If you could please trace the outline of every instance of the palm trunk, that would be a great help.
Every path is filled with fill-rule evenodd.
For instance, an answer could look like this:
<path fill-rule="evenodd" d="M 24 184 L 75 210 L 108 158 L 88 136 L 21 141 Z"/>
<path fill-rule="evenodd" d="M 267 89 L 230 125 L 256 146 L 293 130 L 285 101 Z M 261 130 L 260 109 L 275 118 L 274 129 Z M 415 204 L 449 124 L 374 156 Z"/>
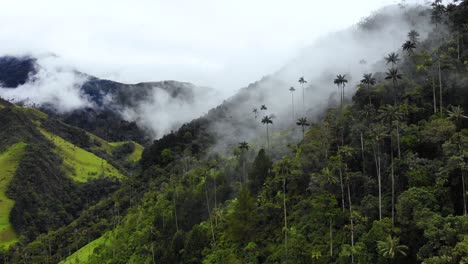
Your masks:
<path fill-rule="evenodd" d="M 390 137 L 390 149 L 391 167 L 391 190 L 392 194 L 391 199 L 391 207 L 392 213 L 391 211 L 392 217 L 392 229 L 394 226 L 395 206 L 395 190 L 394 185 L 395 187 L 394 171 L 394 167 L 393 148 L 392 140 Z"/>
<path fill-rule="evenodd" d="M 269 141 L 269 136 L 268 123 L 266 124 L 267 136 L 267 147 L 269 150 L 270 146 Z"/>
<path fill-rule="evenodd" d="M 466 215 L 467 214 L 467 210 L 466 195 L 466 190 L 464 174 L 463 168 L 461 168 L 461 178 L 462 182 L 463 198 L 464 213 L 462 214 Z"/>
<path fill-rule="evenodd" d="M 302 126 L 303 139 L 304 141 L 305 133 L 305 128 L 306 127 Z"/>
<path fill-rule="evenodd" d="M 380 151 L 379 142 L 377 142 L 377 149 L 374 153 L 374 157 L 376 165 L 377 176 L 378 180 L 378 184 L 379 200 L 379 220 L 382 220 L 382 204 L 381 185 L 381 180 L 380 169 L 381 171 L 380 162 Z"/>
<path fill-rule="evenodd" d="M 176 228 L 177 232 L 179 230 L 178 225 L 177 211 L 176 204 L 176 200 L 174 195 L 173 202 L 174 209 L 175 221 Z"/>
<path fill-rule="evenodd" d="M 205 194 L 207 205 L 207 209 L 209 217 L 212 239 L 213 243 L 215 241 L 214 230 L 213 223 L 211 215 L 210 204 L 209 206 L 208 190 L 206 185 L 207 183 L 207 178 L 205 175 Z"/>
<path fill-rule="evenodd" d="M 305 89 L 303 83 L 302 86 L 302 92 L 303 106 L 303 112 L 305 116 L 305 111 L 306 113 L 305 108 Z"/>
<path fill-rule="evenodd" d="M 366 85 L 368 86 L 368 90 L 369 104 L 371 105 L 372 104 L 371 100 L 370 85 L 371 84 Z"/>
<path fill-rule="evenodd" d="M 330 217 L 329 222 L 329 227 L 330 243 L 330 257 L 333 257 L 333 240 L 332 225 L 332 220 Z"/>
<path fill-rule="evenodd" d="M 440 108 L 440 113 L 444 112 L 443 111 L 443 107 L 442 94 L 442 81 L 441 70 L 440 59 L 439 57 L 438 66 L 439 82 L 440 103 L 439 110 Z"/>
<path fill-rule="evenodd" d="M 361 147 L 362 163 L 362 169 L 364 175 L 365 173 L 365 164 L 364 149 L 364 145 L 363 134 L 361 130 L 360 135 Z"/>
<path fill-rule="evenodd" d="M 400 141 L 399 125 L 399 124 L 398 120 L 396 123 L 397 140 L 397 144 L 398 158 L 401 159 L 401 151 L 400 144 L 401 146 Z"/>
<path fill-rule="evenodd" d="M 434 113 L 437 113 L 437 109 L 436 96 L 436 92 L 435 77 L 435 73 L 433 68 L 432 70 L 432 79 L 433 95 L 433 101 Z"/>
<path fill-rule="evenodd" d="M 354 248 L 354 229 L 352 211 L 352 207 L 350 187 L 350 181 L 348 178 L 348 183 L 347 185 L 349 205 L 350 220 L 351 238 L 351 244 L 353 250 Z M 354 255 L 352 252 L 351 257 L 351 262 L 354 263 Z"/>
<path fill-rule="evenodd" d="M 341 193 L 342 207 L 343 213 L 345 210 L 345 206 L 344 195 L 344 191 L 343 178 L 341 164 L 340 165 L 339 171 L 340 179 Z"/>
<path fill-rule="evenodd" d="M 286 199 L 286 179 L 284 175 L 283 182 L 283 202 L 284 224 L 284 228 L 285 242 L 285 246 L 286 264 L 288 261 L 288 238 L 287 234 L 288 234 L 287 220 L 287 216 Z"/>
<path fill-rule="evenodd" d="M 393 91 L 394 101 L 394 105 L 397 105 L 397 95 L 396 84 L 396 80 L 393 80 Z"/>
<path fill-rule="evenodd" d="M 291 92 L 292 98 L 292 112 L 293 124 L 295 120 L 294 102 L 294 99 L 293 92 Z"/>

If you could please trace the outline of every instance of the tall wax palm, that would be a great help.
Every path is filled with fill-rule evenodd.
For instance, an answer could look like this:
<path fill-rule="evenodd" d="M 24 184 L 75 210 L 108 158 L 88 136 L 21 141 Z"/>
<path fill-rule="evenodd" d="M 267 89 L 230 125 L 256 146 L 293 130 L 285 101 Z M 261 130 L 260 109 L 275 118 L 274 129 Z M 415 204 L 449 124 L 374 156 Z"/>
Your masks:
<path fill-rule="evenodd" d="M 338 74 L 334 80 L 334 84 L 336 84 L 340 90 L 340 108 L 342 112 L 344 97 L 344 90 L 345 86 L 348 81 L 345 77 L 347 76 L 345 75 L 343 75 L 339 74 L 339 76 Z"/>
<path fill-rule="evenodd" d="M 307 118 L 306 117 L 302 117 L 298 119 L 296 123 L 297 125 L 302 127 L 303 138 L 304 140 L 305 131 L 305 127 L 310 126 L 311 125 L 307 122 Z"/>
<path fill-rule="evenodd" d="M 460 133 L 458 133 L 457 147 L 458 151 L 461 154 L 457 157 L 453 157 L 452 159 L 458 160 L 459 168 L 460 166 L 461 176 L 463 204 L 464 209 L 463 210 L 464 215 L 468 214 L 467 213 L 466 192 L 465 177 L 464 172 L 466 169 L 463 152 L 463 148 L 461 144 L 461 138 Z M 454 121 L 457 126 L 457 130 L 462 127 L 461 123 L 463 119 L 468 119 L 468 117 L 464 115 L 463 108 L 459 106 L 453 106 L 452 105 L 451 110 L 446 111 L 448 112 L 448 116 L 447 118 Z"/>
<path fill-rule="evenodd" d="M 300 77 L 298 81 L 302 87 L 302 93 L 303 109 L 304 114 L 305 112 L 305 91 L 304 84 L 308 83 L 307 82 L 304 78 L 305 77 Z"/>
<path fill-rule="evenodd" d="M 283 176 L 282 182 L 283 194 L 283 211 L 284 225 L 283 230 L 284 234 L 285 250 L 285 255 L 286 261 L 284 262 L 288 262 L 288 226 L 287 217 L 286 196 L 286 178 L 291 174 L 292 168 L 292 163 L 290 159 L 288 158 L 284 158 L 286 159 L 281 160 L 278 164 L 274 169 L 279 175 Z"/>
<path fill-rule="evenodd" d="M 239 148 L 241 151 L 241 157 L 243 164 L 243 179 L 246 184 L 248 180 L 246 173 L 246 169 L 245 164 L 246 160 L 245 153 L 248 151 L 249 147 L 248 143 L 245 141 L 241 142 L 239 142 Z"/>
<path fill-rule="evenodd" d="M 406 256 L 406 250 L 408 250 L 408 247 L 404 245 L 400 245 L 399 243 L 400 239 L 399 238 L 388 235 L 386 239 L 383 241 L 377 241 L 377 245 L 379 253 L 384 257 L 392 259 L 399 255 Z"/>
<path fill-rule="evenodd" d="M 393 129 L 393 124 L 397 124 L 397 134 L 399 139 L 399 133 L 398 124 L 403 118 L 403 113 L 399 112 L 399 107 L 396 106 L 386 105 L 379 110 L 379 118 L 390 127 L 390 131 L 394 130 Z M 394 140 L 390 132 L 390 142 L 391 176 L 391 189 L 392 195 L 391 202 L 392 210 L 391 208 L 392 220 L 392 225 L 394 225 L 395 211 L 395 187 L 394 164 L 393 141 Z M 400 151 L 398 147 L 399 156 L 401 159 Z"/>
<path fill-rule="evenodd" d="M 372 86 L 376 84 L 376 79 L 374 78 L 372 73 L 367 73 L 363 75 L 363 79 L 360 81 L 362 85 L 366 85 L 367 87 L 367 91 L 369 98 L 369 104 L 371 104 L 371 99 L 370 86 Z"/>
<path fill-rule="evenodd" d="M 413 55 L 414 51 L 416 48 L 416 44 L 410 40 L 407 40 L 402 46 L 403 50 L 407 52 L 408 56 L 409 56 Z"/>
<path fill-rule="evenodd" d="M 394 104 L 396 104 L 396 91 L 397 81 L 400 79 L 402 79 L 402 74 L 400 74 L 396 68 L 390 68 L 386 73 L 387 76 L 384 78 L 387 80 L 392 80 L 393 88 Z"/>
<path fill-rule="evenodd" d="M 411 30 L 407 35 L 410 41 L 414 43 L 418 43 L 418 37 L 421 35 L 415 30 Z"/>
<path fill-rule="evenodd" d="M 382 187 L 381 174 L 382 168 L 381 163 L 381 144 L 384 138 L 387 137 L 387 131 L 385 127 L 381 124 L 377 124 L 371 127 L 371 128 L 375 143 L 374 150 L 374 157 L 376 166 L 377 178 L 378 182 L 379 204 L 379 220 L 382 220 Z"/>
<path fill-rule="evenodd" d="M 400 60 L 399 55 L 398 53 L 393 52 L 389 54 L 385 58 L 387 64 L 391 63 L 393 68 L 395 67 L 399 60 Z"/>
<path fill-rule="evenodd" d="M 268 149 L 270 148 L 269 137 L 269 131 L 268 126 L 269 124 L 273 124 L 272 117 L 270 116 L 264 116 L 261 121 L 265 126 L 266 124 L 267 139 L 267 143 Z"/>
<path fill-rule="evenodd" d="M 254 108 L 252 112 L 254 113 L 255 119 L 258 117 L 258 109 L 256 108 Z"/>
<path fill-rule="evenodd" d="M 290 93 L 291 91 L 292 105 L 292 117 L 294 121 L 295 118 L 294 103 L 294 94 L 295 88 L 291 86 L 289 89 Z"/>

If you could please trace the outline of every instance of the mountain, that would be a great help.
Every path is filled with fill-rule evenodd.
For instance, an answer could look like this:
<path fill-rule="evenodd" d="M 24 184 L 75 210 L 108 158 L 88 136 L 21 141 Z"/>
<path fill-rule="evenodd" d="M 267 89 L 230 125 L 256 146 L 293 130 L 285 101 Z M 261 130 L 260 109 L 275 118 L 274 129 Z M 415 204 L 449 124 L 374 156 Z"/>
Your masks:
<path fill-rule="evenodd" d="M 191 84 L 173 81 L 149 82 L 133 84 L 125 84 L 109 80 L 100 79 L 63 66 L 59 66 L 51 70 L 51 66 L 46 64 L 40 65 L 44 58 L 39 59 L 29 56 L 19 57 L 7 56 L 0 58 L 0 82 L 5 89 L 18 89 L 26 84 L 26 89 L 22 91 L 25 95 L 17 99 L 19 104 L 35 104 L 34 98 L 28 96 L 28 88 L 32 89 L 36 85 L 46 82 L 51 78 L 59 78 L 54 75 L 69 74 L 79 81 L 72 83 L 65 82 L 60 86 L 79 86 L 77 93 L 81 99 L 85 102 L 70 110 L 62 111 L 54 101 L 67 98 L 57 98 L 43 102 L 39 106 L 41 110 L 68 124 L 82 128 L 107 140 L 114 141 L 123 141 L 132 140 L 146 145 L 151 141 L 152 133 L 148 128 L 138 125 L 136 121 L 123 117 L 125 112 L 137 111 L 138 106 L 155 96 L 156 90 L 160 90 L 179 102 L 190 105 L 194 103 L 195 97 L 195 91 L 201 89 Z M 124 133 L 115 131 L 126 131 Z"/>
<path fill-rule="evenodd" d="M 468 159 L 468 99 L 468 47 L 463 40 L 467 38 L 468 0 L 451 6 L 436 1 L 431 8 L 401 8 L 374 15 L 357 29 L 343 37 L 326 39 L 323 43 L 344 49 L 336 52 L 344 62 L 353 62 L 350 67 L 339 65 L 340 60 L 325 61 L 318 59 L 324 70 L 299 61 L 300 67 L 312 66 L 301 89 L 306 99 L 288 90 L 300 77 L 293 62 L 284 69 L 244 88 L 215 108 L 156 140 L 145 148 L 139 159 L 142 148 L 133 142 L 112 143 L 62 121 L 33 108 L 17 106 L 3 100 L 0 109 L 0 164 L 12 164 L 2 172 L 8 180 L 5 202 L 10 205 L 19 203 L 18 211 L 10 210 L 11 226 L 5 225 L 7 236 L 14 230 L 24 235 L 6 241 L 0 259 L 8 263 L 401 263 L 463 263 L 468 261 L 468 225 L 466 180 Z M 385 24 L 396 30 L 390 38 L 406 43 L 406 38 L 417 47 L 394 48 L 384 39 L 380 58 L 373 53 L 366 68 L 356 58 L 355 51 L 381 45 L 378 32 L 385 31 Z M 418 36 L 405 28 L 408 22 L 422 31 Z M 387 59 L 392 52 L 398 53 L 398 60 Z"/>

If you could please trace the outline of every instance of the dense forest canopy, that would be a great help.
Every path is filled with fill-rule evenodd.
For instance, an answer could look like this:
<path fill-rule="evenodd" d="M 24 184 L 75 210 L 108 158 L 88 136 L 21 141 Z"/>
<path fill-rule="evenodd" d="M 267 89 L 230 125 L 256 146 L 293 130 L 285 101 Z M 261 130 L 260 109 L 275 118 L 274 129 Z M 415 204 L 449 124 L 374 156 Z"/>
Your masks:
<path fill-rule="evenodd" d="M 418 21 L 430 21 L 426 33 L 414 29 L 404 32 L 406 39 L 393 50 L 386 50 L 375 66 L 368 65 L 365 56 L 352 67 L 366 70 L 362 75 L 354 76 L 354 70 L 336 72 L 329 78 L 324 78 L 335 91 L 324 109 L 312 115 L 310 109 L 319 110 L 306 99 L 316 84 L 314 79 L 298 75 L 292 84 L 266 77 L 261 84 L 284 84 L 283 112 L 275 116 L 275 105 L 261 103 L 244 107 L 254 98 L 283 96 L 275 93 L 258 95 L 258 84 L 251 85 L 209 112 L 154 141 L 145 148 L 134 142 L 109 142 L 91 133 L 96 129 L 77 128 L 32 108 L 22 107 L 0 100 L 0 153 L 16 153 L 18 165 L 5 192 L 6 198 L 16 201 L 8 216 L 12 228 L 18 235 L 12 243 L 1 243 L 0 260 L 6 263 L 342 263 L 468 263 L 468 217 L 467 213 L 468 135 L 468 1 L 443 2 L 436 0 L 427 7 L 412 9 L 403 5 L 399 7 L 416 28 L 422 28 Z M 83 157 L 97 164 L 85 178 L 73 165 Z M 358 25 L 363 32 L 379 29 L 381 20 L 373 16 Z M 67 147 L 74 150 L 67 156 Z"/>

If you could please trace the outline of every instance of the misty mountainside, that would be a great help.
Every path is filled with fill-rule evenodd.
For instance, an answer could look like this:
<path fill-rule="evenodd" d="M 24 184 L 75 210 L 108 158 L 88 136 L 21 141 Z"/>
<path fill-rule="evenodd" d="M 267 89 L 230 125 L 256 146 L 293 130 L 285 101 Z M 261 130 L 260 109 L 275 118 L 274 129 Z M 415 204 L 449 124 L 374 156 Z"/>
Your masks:
<path fill-rule="evenodd" d="M 40 235 L 70 223 L 80 215 L 82 211 L 87 209 L 118 189 L 122 181 L 138 169 L 138 163 L 144 147 L 135 142 L 108 142 L 82 129 L 70 126 L 38 110 L 19 106 L 0 99 L 0 216 L 0 247 L 8 247 L 20 241 L 25 242 L 34 240 Z"/>
<path fill-rule="evenodd" d="M 5 78 L 3 82 L 17 84 L 17 88 L 2 88 L 2 97 L 14 97 L 18 105 L 0 100 L 0 201 L 0 262 L 13 263 L 325 263 L 468 263 L 468 226 L 466 177 L 468 168 L 468 0 L 446 5 L 436 0 L 429 6 L 393 6 L 382 9 L 351 28 L 325 36 L 279 70 L 242 89 L 210 110 L 201 107 L 200 101 L 208 102 L 207 93 L 176 82 L 151 83 L 127 85 L 75 73 L 69 74 L 54 70 L 16 71 L 25 63 L 8 61 L 19 79 Z M 75 84 L 66 89 L 72 100 L 61 102 L 34 93 L 35 101 L 25 101 L 27 97 L 4 90 L 27 89 L 60 93 L 63 84 Z M 131 122 L 153 141 L 144 147 L 132 141 L 120 140 L 134 133 L 117 122 Z M 115 122 L 100 116 L 102 109 L 115 113 Z M 193 103 L 179 104 L 178 97 Z M 164 120 L 171 125 L 160 130 Z M 33 84 L 38 75 L 43 82 Z M 45 78 L 51 73 L 58 78 Z"/>
<path fill-rule="evenodd" d="M 34 104 L 45 112 L 63 121 L 68 124 L 82 128 L 103 138 L 112 141 L 120 141 L 133 140 L 146 145 L 154 135 L 153 131 L 139 124 L 139 107 L 148 101 L 152 104 L 157 104 L 158 100 L 154 103 L 154 97 L 166 97 L 173 98 L 177 103 L 190 105 L 194 103 L 196 92 L 201 94 L 203 87 L 199 88 L 192 84 L 174 81 L 149 82 L 133 84 L 125 84 L 109 80 L 100 79 L 66 67 L 59 67 L 52 70 L 50 65 L 41 65 L 41 60 L 28 56 L 20 57 L 6 56 L 0 58 L 0 83 L 3 88 L 5 98 L 16 100 L 15 102 L 23 105 Z M 48 97 L 36 99 L 34 96 L 36 86 L 43 86 L 46 90 L 49 81 L 53 82 L 59 79 L 58 85 L 65 86 L 73 86 L 69 94 L 52 94 Z M 57 101 L 68 100 L 68 96 L 78 101 L 71 109 L 63 109 Z M 71 75 L 71 80 L 65 80 L 61 81 L 59 76 L 64 74 Z M 22 91 L 9 91 L 5 89 L 17 89 Z M 41 90 L 36 92 L 45 92 Z"/>

